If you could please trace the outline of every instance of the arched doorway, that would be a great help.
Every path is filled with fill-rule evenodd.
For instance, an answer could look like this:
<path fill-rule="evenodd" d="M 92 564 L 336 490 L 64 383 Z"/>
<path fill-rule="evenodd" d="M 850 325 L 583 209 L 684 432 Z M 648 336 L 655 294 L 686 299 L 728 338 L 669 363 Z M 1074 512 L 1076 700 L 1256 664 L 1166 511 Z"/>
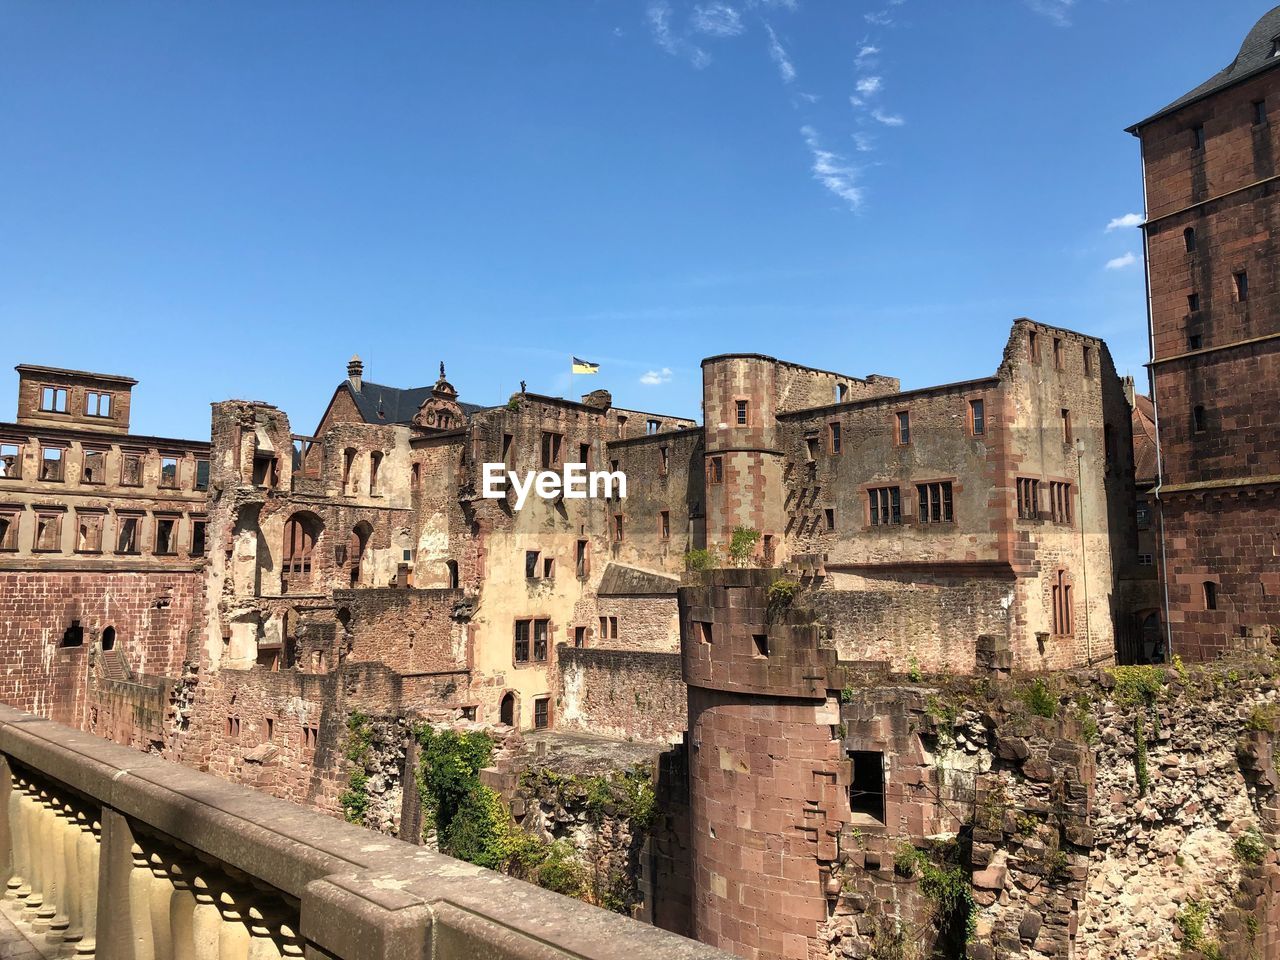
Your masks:
<path fill-rule="evenodd" d="M 108 626 L 103 631 L 101 639 L 101 647 L 103 651 L 108 651 L 114 648 L 116 640 L 116 632 L 113 626 Z"/>
<path fill-rule="evenodd" d="M 319 517 L 309 512 L 301 511 L 289 517 L 284 526 L 282 561 L 282 592 L 289 592 L 290 584 L 310 584 L 312 577 L 312 561 L 315 545 L 323 530 L 323 524 Z"/>
<path fill-rule="evenodd" d="M 1165 662 L 1164 639 L 1158 611 L 1152 611 L 1142 617 L 1139 631 L 1142 656 L 1145 663 L 1161 663 Z"/>
<path fill-rule="evenodd" d="M 516 705 L 515 694 L 512 692 L 507 692 L 502 698 L 500 702 L 500 723 L 515 727 L 515 709 Z"/>
<path fill-rule="evenodd" d="M 446 562 L 448 577 L 448 583 L 449 589 L 458 589 L 460 585 L 460 579 L 458 563 L 454 560 L 449 560 Z"/>

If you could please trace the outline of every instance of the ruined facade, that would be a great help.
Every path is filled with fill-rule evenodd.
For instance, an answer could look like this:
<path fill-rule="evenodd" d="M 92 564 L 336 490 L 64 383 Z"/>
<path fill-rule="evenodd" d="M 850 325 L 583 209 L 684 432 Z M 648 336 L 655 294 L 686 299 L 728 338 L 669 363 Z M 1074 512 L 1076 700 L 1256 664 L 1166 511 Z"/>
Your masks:
<path fill-rule="evenodd" d="M 1231 65 L 1129 131 L 1141 140 L 1146 200 L 1145 252 L 1150 288 L 1151 371 L 1162 464 L 1155 502 L 1158 506 L 1162 588 L 1167 595 L 1167 625 L 1173 651 L 1189 658 L 1210 658 L 1280 621 L 1280 581 L 1275 559 L 1280 553 L 1280 447 L 1275 431 L 1275 411 L 1280 401 L 1280 291 L 1276 283 L 1273 225 L 1277 210 L 1276 163 L 1280 126 L 1273 121 L 1280 96 L 1280 60 L 1275 59 L 1280 13 L 1277 7 L 1257 21 Z"/>

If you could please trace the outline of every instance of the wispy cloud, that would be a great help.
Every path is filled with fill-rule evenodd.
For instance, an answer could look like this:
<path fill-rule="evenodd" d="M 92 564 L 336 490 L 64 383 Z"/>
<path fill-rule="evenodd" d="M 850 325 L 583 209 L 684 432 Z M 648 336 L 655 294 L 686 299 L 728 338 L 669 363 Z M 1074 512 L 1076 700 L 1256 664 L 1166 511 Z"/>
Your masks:
<path fill-rule="evenodd" d="M 1070 14 L 1076 0 L 1024 0 L 1029 9 L 1047 19 L 1056 26 L 1067 27 L 1071 25 Z"/>
<path fill-rule="evenodd" d="M 766 22 L 765 26 L 769 37 L 769 54 L 777 66 L 780 76 L 784 83 L 790 83 L 795 79 L 796 70 L 786 51 L 779 41 L 772 27 Z"/>
<path fill-rule="evenodd" d="M 806 124 L 800 131 L 812 155 L 812 171 L 814 178 L 833 194 L 845 201 L 851 210 L 857 211 L 862 203 L 863 194 L 861 189 L 856 183 L 860 171 L 840 155 L 825 149 L 821 145 L 817 131 Z"/>
<path fill-rule="evenodd" d="M 906 121 L 901 115 L 889 114 L 878 108 L 872 111 L 872 118 L 882 124 L 892 127 L 899 127 L 904 125 Z"/>
<path fill-rule="evenodd" d="M 869 76 L 861 78 L 857 83 L 856 88 L 857 92 L 865 96 L 869 96 L 875 94 L 881 90 L 883 85 L 882 78 L 878 76 Z"/>
<path fill-rule="evenodd" d="M 867 134 L 860 132 L 854 132 L 853 137 L 856 148 L 859 152 L 870 152 L 874 150 L 874 141 L 872 137 Z"/>
<path fill-rule="evenodd" d="M 741 34 L 745 28 L 737 10 L 725 3 L 712 3 L 706 6 L 695 6 L 691 21 L 693 30 L 716 37 L 732 37 Z"/>
<path fill-rule="evenodd" d="M 1105 265 L 1105 270 L 1119 270 L 1124 269 L 1136 263 L 1136 258 L 1133 252 L 1131 251 L 1110 260 Z"/>
<path fill-rule="evenodd" d="M 1144 221 L 1142 215 L 1135 213 L 1130 213 L 1113 219 L 1109 221 L 1104 232 L 1112 232 L 1118 229 L 1129 228 L 1140 226 Z"/>
<path fill-rule="evenodd" d="M 855 58 L 855 64 L 861 66 L 875 56 L 880 53 L 880 48 L 873 45 L 863 44 Z"/>
<path fill-rule="evenodd" d="M 702 69 L 711 63 L 710 55 L 697 46 L 690 43 L 673 31 L 671 18 L 672 14 L 670 4 L 662 0 L 657 0 L 647 7 L 646 15 L 654 42 L 669 55 L 686 58 L 697 69 Z"/>
<path fill-rule="evenodd" d="M 893 21 L 887 10 L 882 11 L 867 12 L 864 16 L 865 21 L 871 24 L 881 26 L 887 26 L 892 25 Z"/>
<path fill-rule="evenodd" d="M 667 367 L 656 370 L 650 370 L 646 372 L 639 378 L 639 382 L 644 385 L 651 386 L 662 385 L 671 381 L 673 374 L 672 368 Z"/>

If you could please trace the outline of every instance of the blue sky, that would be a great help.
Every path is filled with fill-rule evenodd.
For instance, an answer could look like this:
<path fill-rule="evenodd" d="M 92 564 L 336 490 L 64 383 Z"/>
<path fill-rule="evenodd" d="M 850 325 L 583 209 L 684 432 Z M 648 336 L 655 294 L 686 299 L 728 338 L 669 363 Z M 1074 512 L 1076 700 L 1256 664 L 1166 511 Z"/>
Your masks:
<path fill-rule="evenodd" d="M 619 405 L 698 416 L 701 357 L 729 351 L 761 352 L 851 374 L 896 374 L 908 388 L 990 374 L 998 364 L 1011 319 L 1023 315 L 1106 337 L 1121 371 L 1141 375 L 1146 346 L 1139 230 L 1110 224 L 1142 209 L 1138 143 L 1122 131 L 1226 65 L 1267 4 L 1232 0 L 829 0 L 441 2 L 63 2 L 0 0 L 0 323 L 7 398 L 16 397 L 13 363 L 31 362 L 135 375 L 134 431 L 173 436 L 208 436 L 208 402 L 229 397 L 264 399 L 288 411 L 298 433 L 312 429 L 353 351 L 365 358 L 367 379 L 406 387 L 432 382 L 441 359 L 465 401 L 500 403 L 526 379 L 531 390 L 568 395 L 570 353 L 601 363 L 601 374 L 578 385 L 611 388 Z"/>

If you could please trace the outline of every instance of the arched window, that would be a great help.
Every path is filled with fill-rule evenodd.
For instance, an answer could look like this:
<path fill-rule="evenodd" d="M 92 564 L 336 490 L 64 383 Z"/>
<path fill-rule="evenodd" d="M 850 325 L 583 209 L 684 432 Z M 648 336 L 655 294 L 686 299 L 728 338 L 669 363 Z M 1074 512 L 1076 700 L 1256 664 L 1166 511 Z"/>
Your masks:
<path fill-rule="evenodd" d="M 318 518 L 312 514 L 300 512 L 290 517 L 285 523 L 282 557 L 282 574 L 285 588 L 290 579 L 305 580 L 310 578 L 312 570 L 312 558 L 315 542 L 321 532 L 322 526 Z"/>
<path fill-rule="evenodd" d="M 1212 581 L 1203 581 L 1204 610 L 1216 610 L 1218 607 L 1218 587 L 1216 583 Z"/>
<path fill-rule="evenodd" d="M 101 646 L 104 651 L 108 651 L 114 648 L 116 640 L 116 632 L 113 626 L 108 626 L 103 631 L 101 639 Z"/>
<path fill-rule="evenodd" d="M 364 556 L 373 530 L 367 522 L 361 522 L 353 528 L 349 541 L 350 575 L 350 583 L 353 588 L 362 582 Z"/>
<path fill-rule="evenodd" d="M 500 704 L 500 722 L 509 726 L 515 726 L 515 693 L 509 692 L 502 697 Z"/>
<path fill-rule="evenodd" d="M 1191 227 L 1187 227 L 1183 232 L 1185 250 L 1188 252 L 1194 252 L 1196 249 L 1196 233 L 1195 229 Z"/>
<path fill-rule="evenodd" d="M 459 564 L 454 560 L 448 560 L 446 563 L 448 574 L 448 584 L 450 589 L 458 589 L 460 585 Z"/>

